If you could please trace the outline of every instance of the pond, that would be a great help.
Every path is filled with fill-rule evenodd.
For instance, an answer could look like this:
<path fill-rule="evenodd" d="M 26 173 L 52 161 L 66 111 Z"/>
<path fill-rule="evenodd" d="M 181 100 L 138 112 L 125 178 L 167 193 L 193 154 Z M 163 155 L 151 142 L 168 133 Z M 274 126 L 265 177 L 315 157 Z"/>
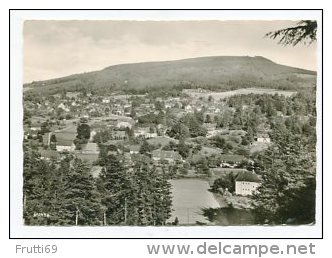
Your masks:
<path fill-rule="evenodd" d="M 178 179 L 174 180 L 171 180 L 172 187 L 173 203 L 173 207 L 172 216 L 169 220 L 169 222 L 173 222 L 177 216 L 180 225 L 191 225 L 209 223 L 209 220 L 203 216 L 202 208 L 219 208 L 220 206 L 214 197 L 212 193 L 208 191 L 209 187 L 208 181 L 201 179 Z"/>
<path fill-rule="evenodd" d="M 225 226 L 250 225 L 254 225 L 255 221 L 254 216 L 251 210 L 247 209 L 238 209 L 231 207 L 225 207 L 223 208 L 212 208 L 204 209 L 204 210 L 203 214 L 212 222 L 216 225 L 221 226 Z"/>

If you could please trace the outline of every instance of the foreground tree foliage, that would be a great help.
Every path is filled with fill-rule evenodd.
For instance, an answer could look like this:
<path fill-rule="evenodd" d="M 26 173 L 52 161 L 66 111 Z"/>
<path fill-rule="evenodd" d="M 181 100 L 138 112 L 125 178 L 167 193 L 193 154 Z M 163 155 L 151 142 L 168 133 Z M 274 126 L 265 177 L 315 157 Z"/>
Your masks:
<path fill-rule="evenodd" d="M 171 186 L 169 182 L 169 172 L 167 167 L 157 169 L 152 163 L 150 158 L 145 155 L 139 155 L 135 161 L 135 169 L 130 169 L 126 166 L 122 155 L 108 155 L 99 178 L 94 179 L 90 173 L 90 168 L 81 160 L 67 154 L 58 160 L 43 160 L 37 152 L 25 150 L 24 159 L 24 194 L 23 198 L 24 208 L 24 221 L 26 225 L 166 225 L 166 220 L 170 218 L 172 202 L 171 197 Z"/>
<path fill-rule="evenodd" d="M 60 224 L 67 225 L 73 225 L 77 224 L 82 225 L 99 225 L 100 223 L 101 211 L 100 213 L 101 207 L 99 201 L 98 194 L 92 177 L 86 164 L 85 164 L 79 159 L 73 159 L 70 165 L 69 173 L 65 175 L 63 187 L 62 191 L 59 194 L 59 200 L 58 202 L 60 206 L 58 210 L 58 216 L 61 221 Z"/>
<path fill-rule="evenodd" d="M 306 224 L 315 222 L 315 191 L 316 187 L 315 178 L 315 149 L 311 148 L 310 141 L 304 141 L 301 135 L 288 130 L 284 127 L 275 128 L 273 135 L 274 144 L 263 154 L 258 157 L 262 166 L 262 185 L 258 188 L 258 192 L 254 196 L 254 210 L 256 222 L 262 224 L 266 223 L 271 224 Z"/>
<path fill-rule="evenodd" d="M 316 41 L 317 26 L 317 22 L 315 21 L 307 20 L 303 20 L 299 22 L 298 21 L 297 26 L 278 30 L 276 31 L 267 33 L 266 36 L 267 36 L 273 39 L 280 38 L 279 43 L 283 45 L 292 45 L 294 46 L 301 42 L 305 44 L 310 44 Z"/>
<path fill-rule="evenodd" d="M 140 155 L 138 159 L 135 162 L 132 178 L 133 182 L 133 186 L 131 190 L 132 196 L 130 206 L 132 213 L 131 211 L 129 218 L 132 225 L 165 225 L 167 220 L 171 215 L 171 209 L 172 205 L 171 196 L 171 186 L 168 180 L 167 171 L 163 168 L 156 168 L 148 157 Z"/>
<path fill-rule="evenodd" d="M 81 160 L 68 156 L 59 162 L 42 160 L 36 152 L 26 152 L 24 163 L 24 215 L 25 223 L 29 225 L 73 225 L 77 224 L 84 225 L 94 225 L 99 224 L 100 210 L 100 206 L 98 200 L 98 194 L 92 177 L 87 166 Z"/>
<path fill-rule="evenodd" d="M 98 181 L 98 189 L 101 196 L 101 203 L 105 209 L 107 221 L 105 222 L 108 224 L 118 224 L 126 222 L 126 212 L 125 208 L 127 200 L 130 200 L 130 186 L 131 188 L 130 182 L 123 165 L 116 155 L 110 155 L 107 159 L 106 164 L 101 173 L 100 178 Z"/>
<path fill-rule="evenodd" d="M 50 222 L 48 218 L 50 210 L 56 205 L 56 201 L 53 196 L 55 189 L 51 186 L 53 186 L 54 178 L 52 174 L 52 171 L 54 167 L 54 162 L 47 163 L 40 159 L 40 155 L 36 152 L 30 151 L 25 153 L 24 158 L 24 170 L 23 174 L 24 178 L 23 191 L 23 217 L 26 224 L 32 225 L 36 225 L 49 224 Z"/>

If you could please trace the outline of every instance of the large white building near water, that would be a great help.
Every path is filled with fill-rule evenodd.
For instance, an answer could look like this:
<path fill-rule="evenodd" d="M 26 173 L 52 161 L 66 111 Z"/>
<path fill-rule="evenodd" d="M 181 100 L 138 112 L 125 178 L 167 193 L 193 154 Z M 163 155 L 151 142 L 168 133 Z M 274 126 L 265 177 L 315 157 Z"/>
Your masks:
<path fill-rule="evenodd" d="M 238 195 L 246 196 L 251 195 L 257 191 L 257 189 L 260 185 L 260 180 L 257 175 L 253 172 L 245 171 L 239 173 L 235 180 L 235 194 Z"/>

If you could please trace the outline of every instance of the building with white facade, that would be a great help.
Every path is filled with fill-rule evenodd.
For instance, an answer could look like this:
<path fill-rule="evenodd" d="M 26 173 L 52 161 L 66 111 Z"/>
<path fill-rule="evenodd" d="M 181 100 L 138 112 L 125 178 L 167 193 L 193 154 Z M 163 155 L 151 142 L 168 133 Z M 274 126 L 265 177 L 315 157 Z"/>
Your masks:
<path fill-rule="evenodd" d="M 259 177 L 253 172 L 248 171 L 244 171 L 239 173 L 235 180 L 235 194 L 238 195 L 246 196 L 251 195 L 256 192 L 261 183 Z"/>

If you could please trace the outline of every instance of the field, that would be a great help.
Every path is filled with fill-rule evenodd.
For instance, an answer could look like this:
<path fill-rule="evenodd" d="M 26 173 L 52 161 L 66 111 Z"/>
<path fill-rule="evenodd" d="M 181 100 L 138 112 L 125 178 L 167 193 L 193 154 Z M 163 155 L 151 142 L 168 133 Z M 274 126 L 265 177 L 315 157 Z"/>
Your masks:
<path fill-rule="evenodd" d="M 187 94 L 194 98 L 198 98 L 202 97 L 203 98 L 207 98 L 211 95 L 214 99 L 218 100 L 219 99 L 224 99 L 233 96 L 238 95 L 259 94 L 266 94 L 273 95 L 277 94 L 279 95 L 283 95 L 286 97 L 292 96 L 292 95 L 297 93 L 293 91 L 285 91 L 272 89 L 254 88 L 242 88 L 244 89 L 232 90 L 234 91 L 218 92 L 202 92 L 204 93 L 199 92 L 195 92 L 185 93 Z"/>

